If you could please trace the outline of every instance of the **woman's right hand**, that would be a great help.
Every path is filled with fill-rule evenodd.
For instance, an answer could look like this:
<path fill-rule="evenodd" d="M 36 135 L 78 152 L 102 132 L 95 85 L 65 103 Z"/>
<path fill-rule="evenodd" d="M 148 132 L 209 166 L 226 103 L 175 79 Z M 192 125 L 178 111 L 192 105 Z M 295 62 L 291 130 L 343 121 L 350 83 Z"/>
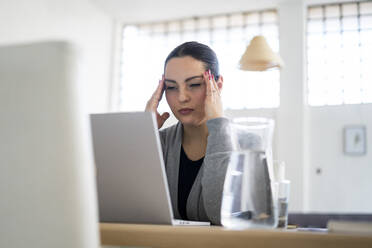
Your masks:
<path fill-rule="evenodd" d="M 164 75 L 160 81 L 159 79 L 159 83 L 157 88 L 150 99 L 148 100 L 145 111 L 148 112 L 154 112 L 156 115 L 158 127 L 160 129 L 163 125 L 165 121 L 169 118 L 170 114 L 167 112 L 166 112 L 161 115 L 159 113 L 157 109 L 160 101 L 164 92 Z"/>

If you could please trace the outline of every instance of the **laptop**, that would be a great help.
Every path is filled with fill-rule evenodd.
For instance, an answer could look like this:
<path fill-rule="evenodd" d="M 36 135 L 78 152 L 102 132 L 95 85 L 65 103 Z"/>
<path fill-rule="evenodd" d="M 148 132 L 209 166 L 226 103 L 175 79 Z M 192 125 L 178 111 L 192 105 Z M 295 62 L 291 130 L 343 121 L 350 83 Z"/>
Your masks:
<path fill-rule="evenodd" d="M 159 135 L 155 114 L 148 112 L 130 112 L 126 113 L 115 113 L 91 114 L 91 125 L 94 154 L 97 171 L 97 185 L 100 222 L 180 225 L 210 225 L 210 222 L 204 222 L 181 220 L 175 220 L 173 214 Z"/>

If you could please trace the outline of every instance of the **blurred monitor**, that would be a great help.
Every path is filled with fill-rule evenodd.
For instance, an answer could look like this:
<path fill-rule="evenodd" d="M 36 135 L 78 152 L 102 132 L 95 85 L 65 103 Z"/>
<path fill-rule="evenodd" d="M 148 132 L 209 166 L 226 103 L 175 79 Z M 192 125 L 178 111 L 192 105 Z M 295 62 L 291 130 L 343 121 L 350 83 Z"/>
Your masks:
<path fill-rule="evenodd" d="M 77 56 L 73 46 L 63 42 L 41 42 L 32 44 L 5 46 L 0 47 L 0 197 L 0 247 L 37 247 L 90 248 L 99 246 L 99 239 L 96 196 L 93 161 L 88 136 L 88 119 L 81 113 L 77 76 Z"/>

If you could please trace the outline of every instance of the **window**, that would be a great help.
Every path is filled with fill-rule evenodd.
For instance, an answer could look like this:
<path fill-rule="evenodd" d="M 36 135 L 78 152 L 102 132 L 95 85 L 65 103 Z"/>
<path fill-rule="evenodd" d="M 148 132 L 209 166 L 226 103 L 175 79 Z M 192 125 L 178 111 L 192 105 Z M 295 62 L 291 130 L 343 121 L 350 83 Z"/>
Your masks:
<path fill-rule="evenodd" d="M 152 94 L 163 72 L 165 58 L 175 47 L 186 41 L 197 41 L 209 45 L 217 54 L 220 64 L 220 72 L 225 82 L 222 96 L 225 108 L 239 109 L 246 108 L 268 108 L 279 107 L 279 70 L 264 72 L 247 72 L 238 70 L 238 63 L 249 41 L 256 35 L 264 35 L 273 50 L 278 53 L 279 45 L 277 15 L 276 10 L 264 10 L 266 11 L 238 13 L 206 17 L 194 18 L 157 23 L 133 25 L 127 25 L 123 27 L 122 46 L 119 109 L 126 111 L 138 111 L 143 110 L 147 101 Z M 167 104 L 163 100 L 159 107 L 161 111 L 168 110 Z"/>
<path fill-rule="evenodd" d="M 313 106 L 372 103 L 372 7 L 372 2 L 356 2 L 312 6 L 308 7 L 307 38 L 308 76 L 308 99 L 309 105 Z"/>

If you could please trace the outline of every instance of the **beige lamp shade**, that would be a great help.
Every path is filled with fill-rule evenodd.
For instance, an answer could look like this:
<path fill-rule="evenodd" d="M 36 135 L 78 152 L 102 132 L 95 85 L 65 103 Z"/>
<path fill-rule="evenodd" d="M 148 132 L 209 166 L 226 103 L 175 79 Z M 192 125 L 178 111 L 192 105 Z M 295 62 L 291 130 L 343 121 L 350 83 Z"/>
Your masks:
<path fill-rule="evenodd" d="M 275 67 L 280 68 L 284 65 L 283 61 L 280 56 L 273 52 L 267 43 L 266 39 L 262 36 L 255 36 L 251 41 L 246 50 L 242 56 L 240 60 L 240 69 L 248 71 L 264 71 Z"/>

